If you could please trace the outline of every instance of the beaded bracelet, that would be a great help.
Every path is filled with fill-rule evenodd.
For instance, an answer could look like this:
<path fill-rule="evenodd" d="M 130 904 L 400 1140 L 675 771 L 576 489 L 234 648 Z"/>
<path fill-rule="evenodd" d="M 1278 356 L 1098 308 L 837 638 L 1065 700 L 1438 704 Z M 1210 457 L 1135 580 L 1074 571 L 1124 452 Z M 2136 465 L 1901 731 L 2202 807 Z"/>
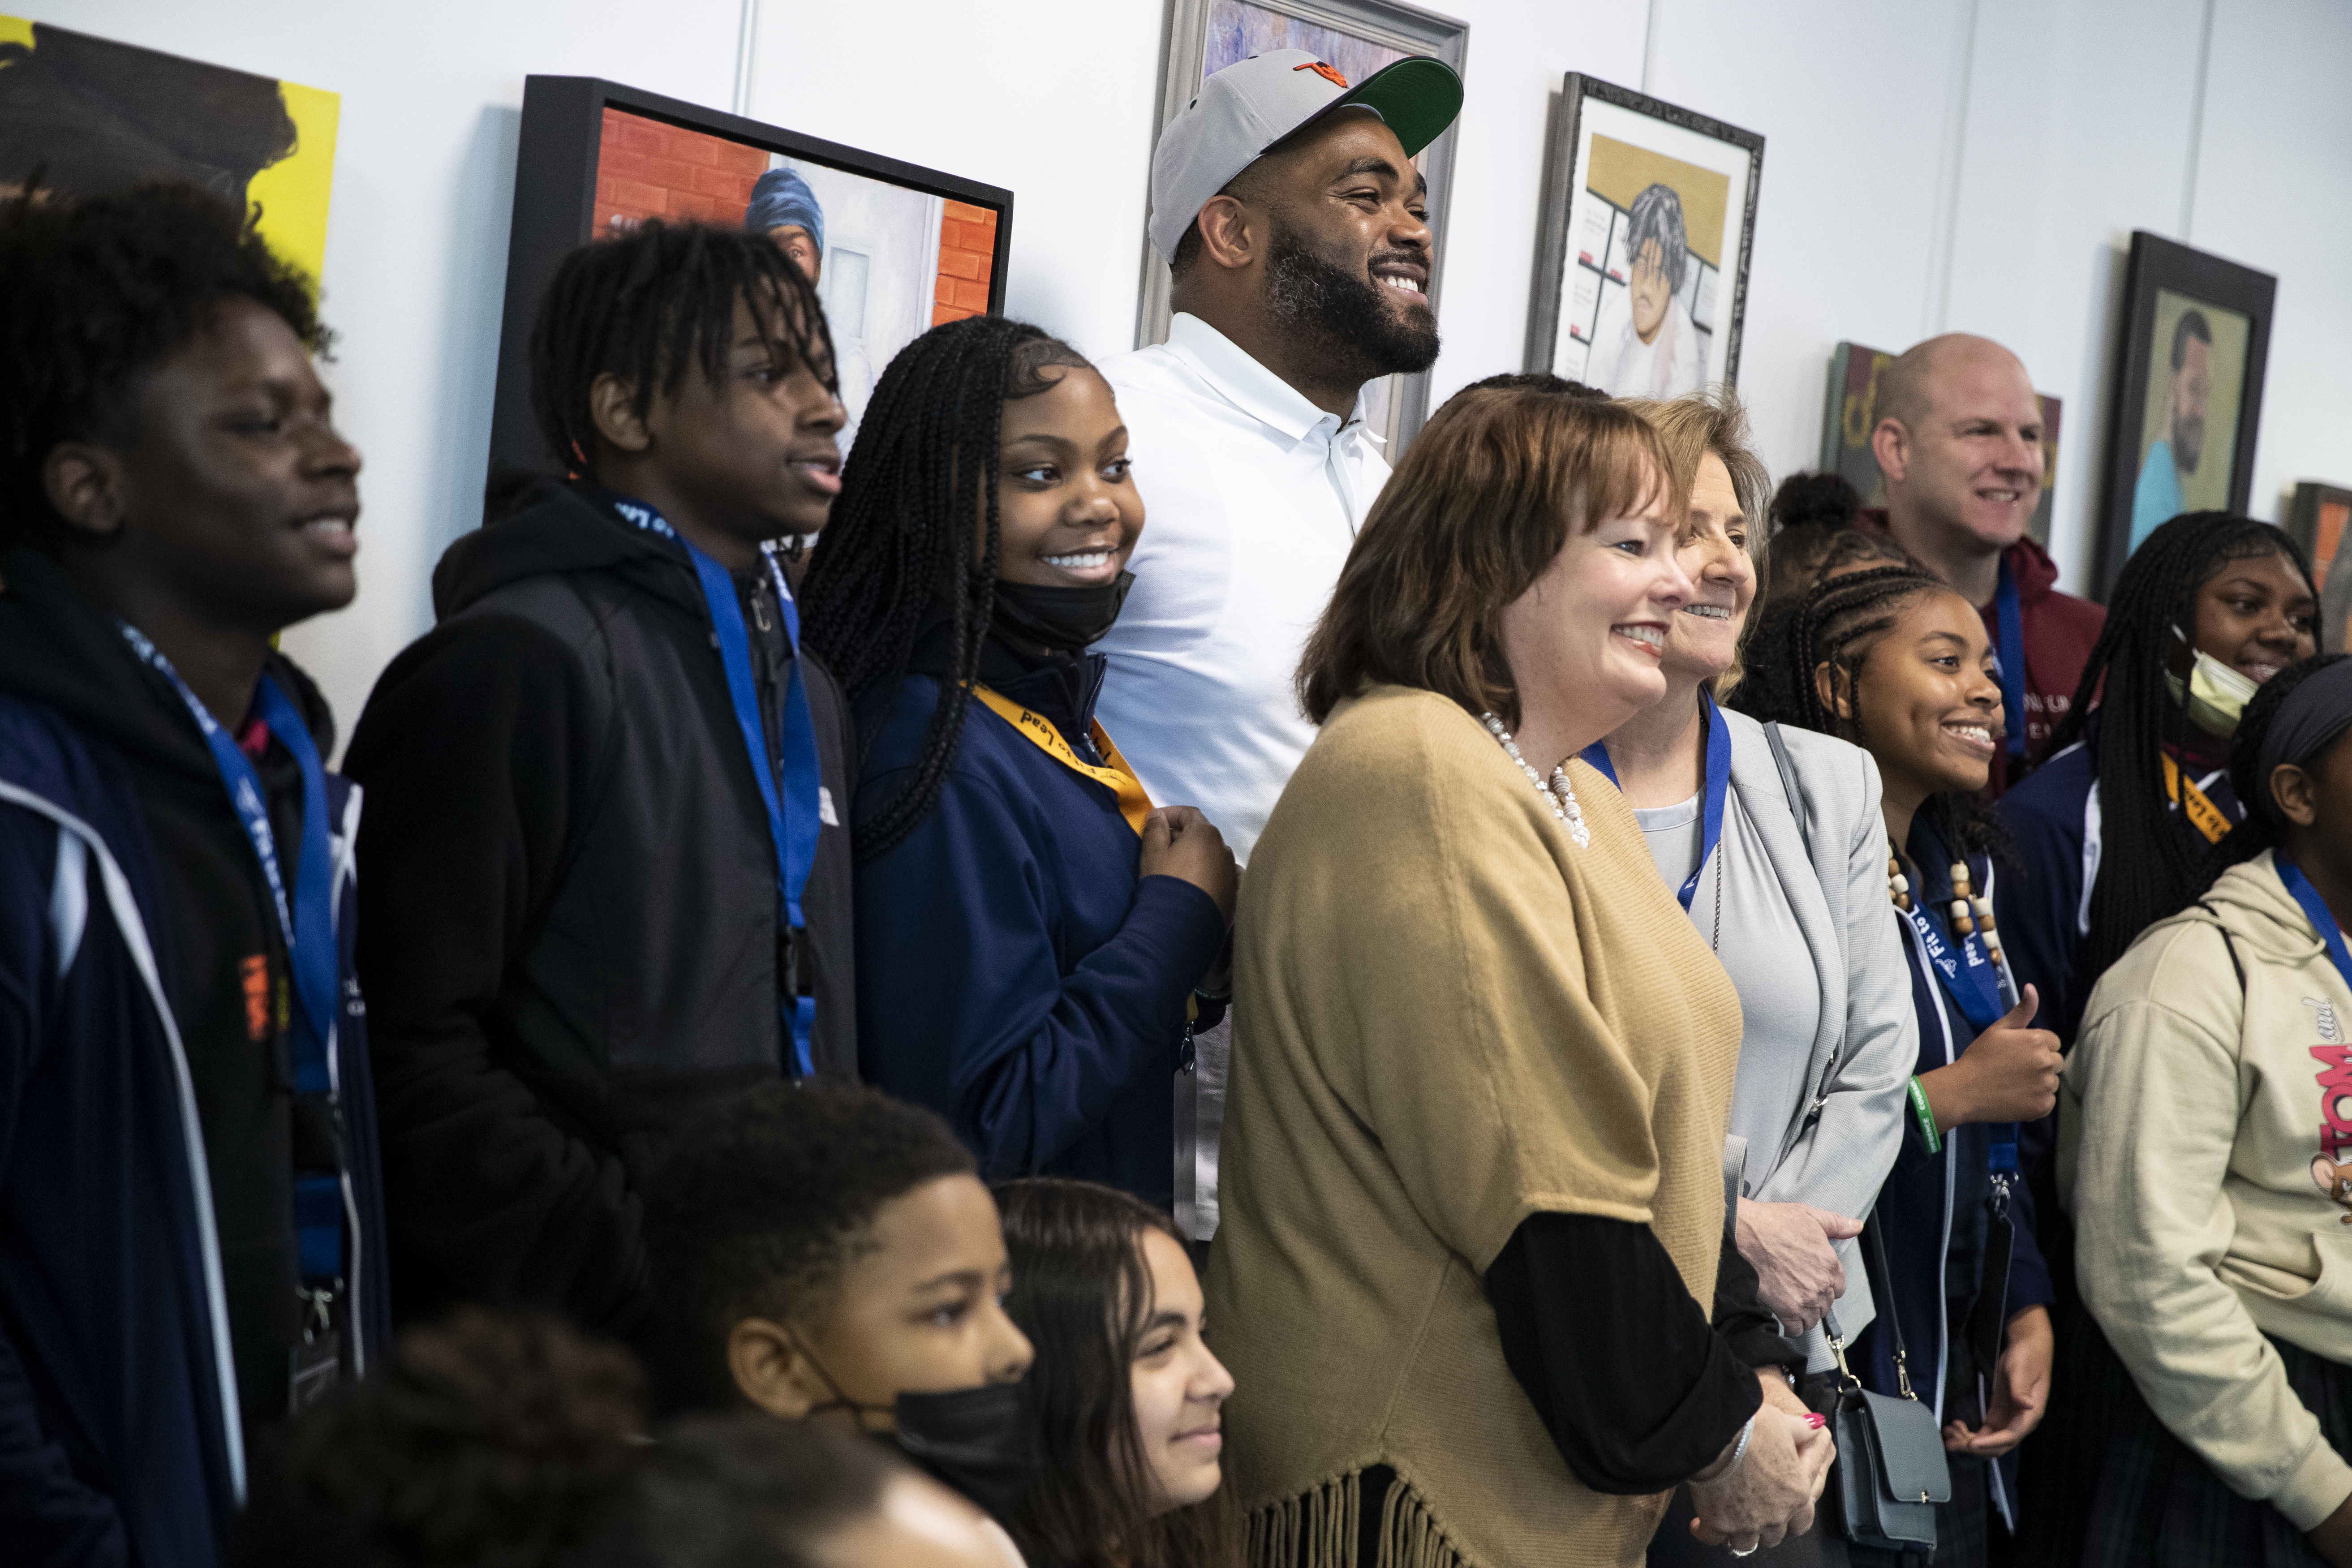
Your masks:
<path fill-rule="evenodd" d="M 1933 1155 L 1941 1152 L 1942 1140 L 1937 1131 L 1936 1119 L 1927 1093 L 1919 1079 L 1915 1076 L 1909 1080 L 1908 1089 L 1909 1097 L 1928 1152 Z"/>

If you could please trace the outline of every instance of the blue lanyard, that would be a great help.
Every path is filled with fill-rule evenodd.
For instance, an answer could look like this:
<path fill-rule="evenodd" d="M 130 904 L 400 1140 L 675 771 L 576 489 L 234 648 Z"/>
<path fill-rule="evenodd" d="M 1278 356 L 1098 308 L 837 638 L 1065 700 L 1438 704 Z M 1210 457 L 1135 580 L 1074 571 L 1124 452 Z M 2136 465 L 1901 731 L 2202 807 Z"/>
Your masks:
<path fill-rule="evenodd" d="M 2316 934 L 2325 944 L 2333 963 L 2348 986 L 2352 986 L 2352 952 L 2348 952 L 2339 922 L 2301 871 L 2282 856 L 2273 854 L 2274 865 L 2279 879 L 2302 909 Z"/>
<path fill-rule="evenodd" d="M 1978 934 L 1958 938 L 1957 947 L 1945 936 L 1927 912 L 1927 892 L 1923 885 L 1916 889 L 1911 909 L 1897 910 L 1913 927 L 1936 975 L 1978 1034 L 1990 1026 L 2006 1013 L 1999 971 Z"/>
<path fill-rule="evenodd" d="M 1701 848 L 1696 863 L 1676 894 L 1685 913 L 1690 910 L 1702 871 L 1720 842 L 1730 774 L 1730 742 L 1727 723 L 1710 697 L 1703 691 L 1699 697 L 1707 717 L 1705 748 L 1706 772 Z M 1582 758 L 1616 785 L 1619 782 L 1603 742 L 1595 742 L 1582 752 Z"/>
<path fill-rule="evenodd" d="M 264 674 L 255 690 L 255 712 L 297 762 L 302 787 L 302 824 L 295 885 L 289 900 L 263 788 L 255 767 L 162 652 L 137 628 L 117 622 L 135 655 L 168 679 L 197 725 L 264 874 L 284 940 L 296 1004 L 297 1026 L 289 1035 L 289 1055 L 297 1094 L 331 1097 L 336 1090 L 329 1054 L 339 982 L 339 947 L 333 925 L 333 880 L 323 764 L 303 715 L 273 679 Z M 325 1282 L 341 1275 L 342 1202 L 340 1177 L 313 1175 L 295 1178 L 295 1221 L 301 1271 L 306 1282 Z"/>
<path fill-rule="evenodd" d="M 749 637 L 731 577 L 713 559 L 675 531 L 656 510 L 642 502 L 615 497 L 614 507 L 635 526 L 671 540 L 684 549 L 696 572 L 717 640 L 730 697 L 766 814 L 776 860 L 780 910 L 789 931 L 803 928 L 803 896 L 812 868 L 820 830 L 820 772 L 815 734 L 803 678 L 796 606 L 772 556 L 766 557 L 793 654 L 782 719 L 783 762 L 781 786 L 771 761 L 751 662 Z M 781 1003 L 800 1077 L 814 1076 L 811 1035 L 814 1010 L 790 995 Z"/>
<path fill-rule="evenodd" d="M 1996 605 L 2000 677 L 2008 731 L 2007 750 L 2011 757 L 2022 760 L 2027 753 L 2028 724 L 2025 702 L 2025 667 L 2020 594 L 2006 553 L 2000 562 Z"/>

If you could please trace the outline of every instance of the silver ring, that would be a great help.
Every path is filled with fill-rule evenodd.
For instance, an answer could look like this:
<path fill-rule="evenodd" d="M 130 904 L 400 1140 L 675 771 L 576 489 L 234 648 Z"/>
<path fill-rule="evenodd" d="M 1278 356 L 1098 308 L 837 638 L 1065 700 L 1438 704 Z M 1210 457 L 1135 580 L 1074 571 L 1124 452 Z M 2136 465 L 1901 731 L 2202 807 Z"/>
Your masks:
<path fill-rule="evenodd" d="M 1760 1541 L 1745 1548 L 1730 1548 L 1729 1554 L 1735 1557 L 1744 1558 L 1755 1554 L 1760 1548 Z"/>

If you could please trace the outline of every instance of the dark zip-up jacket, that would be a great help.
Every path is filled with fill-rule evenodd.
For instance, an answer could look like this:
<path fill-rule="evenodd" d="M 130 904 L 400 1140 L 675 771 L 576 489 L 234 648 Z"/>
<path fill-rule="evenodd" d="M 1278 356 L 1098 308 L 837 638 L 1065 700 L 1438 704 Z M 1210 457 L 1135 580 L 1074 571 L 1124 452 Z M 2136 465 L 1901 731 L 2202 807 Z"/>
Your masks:
<path fill-rule="evenodd" d="M 1109 787 L 1078 775 L 974 700 L 937 805 L 899 845 L 858 868 L 861 1060 L 869 1081 L 947 1116 L 991 1180 L 1043 1173 L 1108 1183 L 1167 1210 L 1173 1204 L 1173 1089 L 1185 1041 L 1188 997 L 1218 956 L 1226 923 L 1210 895 L 1174 876 L 1138 877 L 1139 841 Z M 862 820 L 887 803 L 912 775 L 938 697 L 939 679 L 917 673 L 866 718 L 876 731 L 858 787 L 856 811 Z M 1099 766 L 1087 730 L 1107 661 L 1094 655 L 982 674 L 1003 695 L 1051 721 L 1077 755 Z"/>
<path fill-rule="evenodd" d="M 200 1567 L 214 1563 L 242 1485 L 247 1433 L 287 1408 L 289 1356 L 300 1335 L 291 1184 L 301 1142 L 282 1008 L 287 956 L 266 882 L 207 748 L 177 693 L 134 658 L 110 619 L 54 561 L 22 549 L 0 558 L 0 1535 L 9 1562 Z M 344 1263 L 355 1306 L 344 1324 L 360 1371 L 387 1336 L 389 1317 L 364 1010 L 352 972 L 355 901 L 350 867 L 358 792 L 328 776 L 341 988 L 332 1044 L 350 1205 L 360 1229 L 345 1237 Z M 257 765 L 289 881 L 299 872 L 301 789 L 290 754 L 273 740 Z M 307 713 L 320 751 L 332 750 L 332 724 L 313 687 L 289 661 L 273 656 L 268 671 Z"/>
<path fill-rule="evenodd" d="M 592 486 L 539 480 L 487 526 L 451 546 L 434 574 L 437 626 L 393 662 L 371 696 L 347 763 L 371 795 L 361 849 L 366 932 L 360 953 L 373 1013 L 399 1313 L 423 1317 L 461 1300 L 539 1303 L 646 1348 L 653 1332 L 640 1227 L 642 1182 L 666 1132 L 710 1099 L 789 1073 L 774 848 L 697 577 L 678 544 L 629 524 Z M 823 666 L 804 658 L 803 675 L 818 740 L 825 818 L 803 900 L 819 1074 L 854 1074 L 856 1028 L 844 760 L 849 754 L 845 711 Z M 772 754 L 780 744 L 782 692 L 792 656 L 765 574 L 740 583 Z"/>

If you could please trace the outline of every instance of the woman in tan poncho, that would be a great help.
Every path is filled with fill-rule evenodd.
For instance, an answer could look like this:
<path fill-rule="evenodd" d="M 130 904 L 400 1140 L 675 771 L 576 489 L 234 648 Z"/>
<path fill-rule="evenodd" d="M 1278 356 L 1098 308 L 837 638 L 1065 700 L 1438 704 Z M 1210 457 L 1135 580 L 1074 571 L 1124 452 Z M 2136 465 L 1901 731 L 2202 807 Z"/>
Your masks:
<path fill-rule="evenodd" d="M 1207 1285 L 1213 1341 L 1239 1383 L 1226 1416 L 1229 1471 L 1251 1518 L 1252 1559 L 1271 1568 L 1502 1568 L 1508 1563 L 1636 1564 L 1674 1485 L 1692 1482 L 1701 1537 L 1745 1552 L 1808 1526 L 1831 1447 L 1790 1394 L 1738 1363 L 1706 1321 L 1725 1225 L 1721 1157 L 1741 1028 L 1737 994 L 1658 875 L 1629 809 L 1576 755 L 1664 689 L 1658 661 L 1670 617 L 1693 592 L 1674 557 L 1681 505 L 1656 437 L 1636 416 L 1550 376 L 1501 377 L 1458 394 L 1423 429 L 1369 515 L 1299 673 L 1303 701 L 1322 728 L 1253 854 L 1237 918 L 1237 1029 L 1223 1163 L 1226 1199 Z"/>

